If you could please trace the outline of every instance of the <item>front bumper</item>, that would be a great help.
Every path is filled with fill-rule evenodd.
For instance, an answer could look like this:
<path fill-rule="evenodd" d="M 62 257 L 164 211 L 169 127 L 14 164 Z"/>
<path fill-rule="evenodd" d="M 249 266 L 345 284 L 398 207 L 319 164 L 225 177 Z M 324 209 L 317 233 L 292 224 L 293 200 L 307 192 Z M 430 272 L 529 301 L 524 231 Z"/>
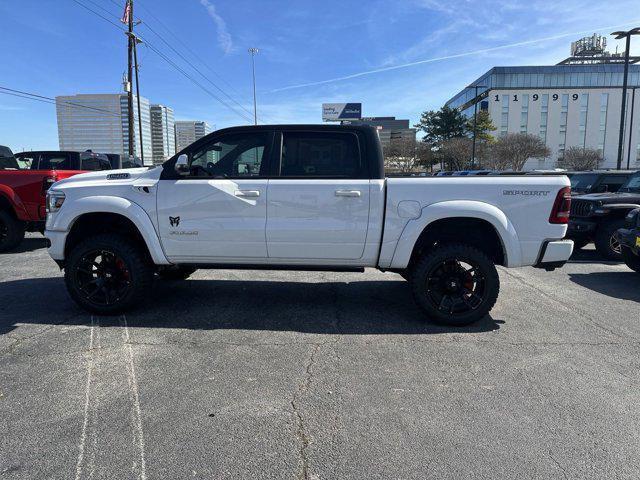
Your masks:
<path fill-rule="evenodd" d="M 48 252 L 51 257 L 58 262 L 64 260 L 65 256 L 65 249 L 66 237 L 69 232 L 62 231 L 45 230 L 44 235 L 49 242 Z"/>
<path fill-rule="evenodd" d="M 597 227 L 597 222 L 590 220 L 574 219 L 570 219 L 568 226 L 567 233 L 566 237 L 570 239 L 586 239 L 592 237 Z"/>
<path fill-rule="evenodd" d="M 630 229 L 621 228 L 617 232 L 618 239 L 621 245 L 632 250 L 635 254 L 640 255 L 640 228 Z"/>
<path fill-rule="evenodd" d="M 549 271 L 562 267 L 568 260 L 573 252 L 574 245 L 572 240 L 555 240 L 545 242 L 542 247 L 538 260 L 538 262 L 533 266 L 537 268 L 542 268 Z"/>

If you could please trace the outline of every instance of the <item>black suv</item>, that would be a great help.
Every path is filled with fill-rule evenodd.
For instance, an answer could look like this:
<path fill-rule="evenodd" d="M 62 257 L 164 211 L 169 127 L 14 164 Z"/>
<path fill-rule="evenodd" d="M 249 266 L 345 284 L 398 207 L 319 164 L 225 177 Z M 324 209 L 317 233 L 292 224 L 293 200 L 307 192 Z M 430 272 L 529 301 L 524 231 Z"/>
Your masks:
<path fill-rule="evenodd" d="M 617 192 L 628 179 L 635 172 L 627 170 L 614 170 L 610 171 L 599 171 L 573 172 L 569 175 L 571 184 L 572 195 L 579 195 L 595 193 Z"/>
<path fill-rule="evenodd" d="M 634 209 L 626 217 L 626 227 L 618 230 L 618 236 L 622 249 L 622 257 L 626 265 L 633 270 L 640 273 L 640 209 Z"/>
<path fill-rule="evenodd" d="M 614 260 L 622 260 L 621 246 L 618 240 L 617 230 L 625 226 L 625 217 L 631 210 L 640 207 L 640 172 L 636 172 L 628 178 L 616 193 L 595 193 L 582 195 L 572 198 L 570 219 L 568 227 L 567 238 L 573 239 L 577 250 L 591 241 L 595 242 L 596 250 L 604 257 Z"/>

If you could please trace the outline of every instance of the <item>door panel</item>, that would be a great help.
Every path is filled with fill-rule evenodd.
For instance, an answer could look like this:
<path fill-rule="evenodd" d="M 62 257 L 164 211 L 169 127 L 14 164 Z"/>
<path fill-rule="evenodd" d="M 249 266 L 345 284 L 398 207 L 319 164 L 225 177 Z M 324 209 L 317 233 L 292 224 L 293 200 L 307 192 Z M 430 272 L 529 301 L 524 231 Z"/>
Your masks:
<path fill-rule="evenodd" d="M 269 257 L 289 259 L 358 259 L 362 257 L 366 239 L 369 217 L 369 203 L 370 199 L 369 180 L 309 179 L 271 179 L 269 183 L 267 209 L 267 228 L 266 232 Z"/>
<path fill-rule="evenodd" d="M 267 257 L 265 231 L 267 179 L 181 179 L 181 180 L 160 180 L 157 199 L 159 232 L 164 250 L 170 260 L 183 260 L 187 258 L 200 261 L 223 262 L 227 259 L 263 259 Z"/>

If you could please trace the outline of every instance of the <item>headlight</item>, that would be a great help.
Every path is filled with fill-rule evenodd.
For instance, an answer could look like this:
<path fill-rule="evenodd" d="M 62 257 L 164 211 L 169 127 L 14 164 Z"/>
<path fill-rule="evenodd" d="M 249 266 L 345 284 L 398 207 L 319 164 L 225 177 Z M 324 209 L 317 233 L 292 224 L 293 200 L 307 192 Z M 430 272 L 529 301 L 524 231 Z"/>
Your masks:
<path fill-rule="evenodd" d="M 63 204 L 65 200 L 65 194 L 60 191 L 54 191 L 48 190 L 46 197 L 46 209 L 47 213 L 57 212 Z"/>

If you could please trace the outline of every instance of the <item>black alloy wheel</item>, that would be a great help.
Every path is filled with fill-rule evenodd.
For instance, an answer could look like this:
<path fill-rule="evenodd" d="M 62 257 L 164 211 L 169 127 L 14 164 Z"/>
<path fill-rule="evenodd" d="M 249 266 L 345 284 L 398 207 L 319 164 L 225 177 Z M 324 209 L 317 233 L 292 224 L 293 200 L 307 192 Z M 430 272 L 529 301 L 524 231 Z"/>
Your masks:
<path fill-rule="evenodd" d="M 438 310 L 450 316 L 460 316 L 477 309 L 482 304 L 486 281 L 484 276 L 478 264 L 470 263 L 452 258 L 444 260 L 438 264 L 434 265 L 427 274 L 425 287 L 428 298 Z"/>
<path fill-rule="evenodd" d="M 125 297 L 131 285 L 131 275 L 125 262 L 117 253 L 103 249 L 86 252 L 74 267 L 75 282 L 78 289 L 86 301 L 97 306 L 107 306 L 118 303 L 121 299 Z"/>

